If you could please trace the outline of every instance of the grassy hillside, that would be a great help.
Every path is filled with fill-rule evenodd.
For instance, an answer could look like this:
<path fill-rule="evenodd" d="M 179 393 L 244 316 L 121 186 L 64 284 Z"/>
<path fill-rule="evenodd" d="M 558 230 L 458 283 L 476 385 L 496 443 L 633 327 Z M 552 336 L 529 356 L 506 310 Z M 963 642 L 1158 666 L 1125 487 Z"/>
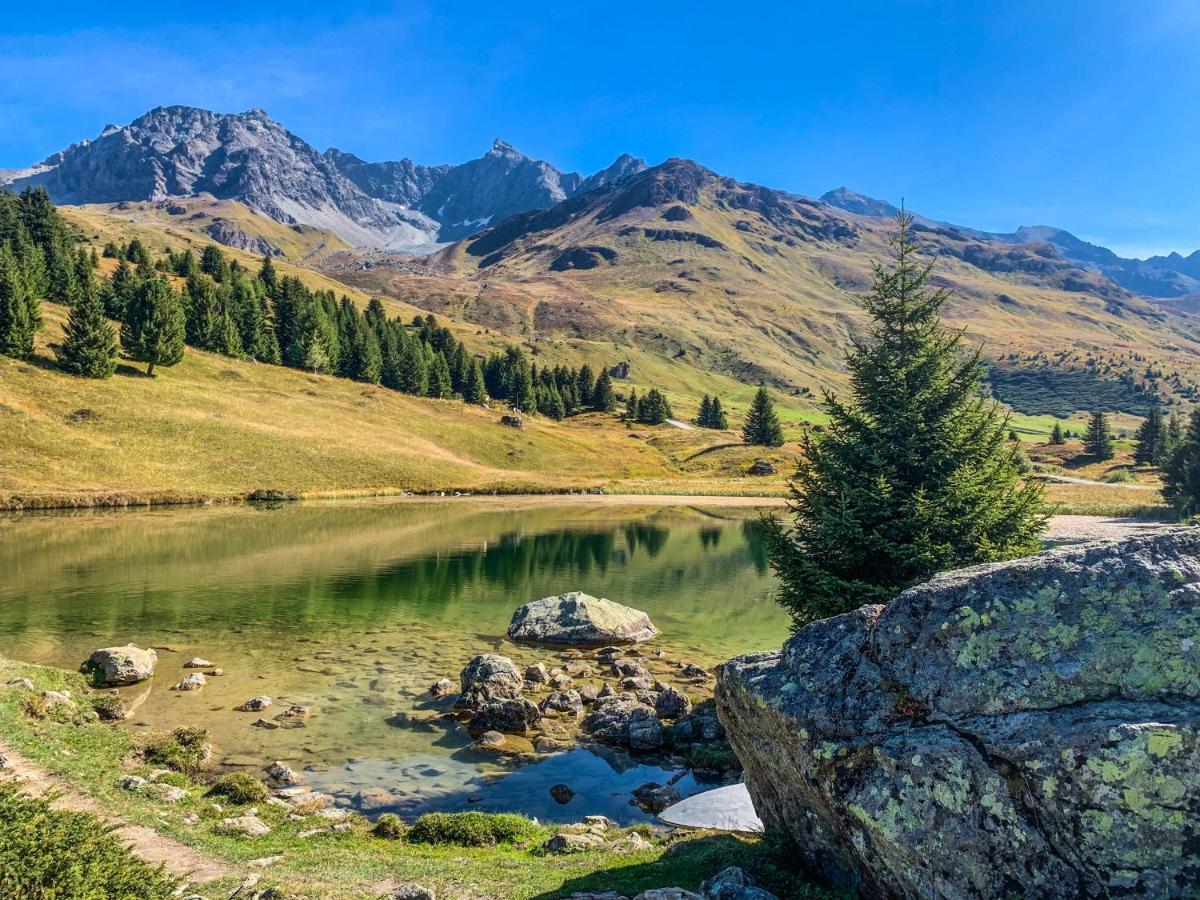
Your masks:
<path fill-rule="evenodd" d="M 59 340 L 65 309 L 45 303 L 46 322 L 31 360 L 0 359 L 0 495 L 82 495 L 123 492 L 144 496 L 173 492 L 186 496 L 240 495 L 259 487 L 308 493 L 414 490 L 531 491 L 610 486 L 647 490 L 652 486 L 676 491 L 778 492 L 783 479 L 751 479 L 742 473 L 759 454 L 752 448 L 725 450 L 700 465 L 682 461 L 709 445 L 737 440 L 732 434 L 677 430 L 668 426 L 628 428 L 611 415 L 586 415 L 560 423 L 532 416 L 522 432 L 498 425 L 501 410 L 472 407 L 460 402 L 420 399 L 350 381 L 233 359 L 189 349 L 179 365 L 147 380 L 141 366 L 122 364 L 112 379 L 96 381 L 68 376 L 55 368 L 50 343 Z M 773 455 L 782 465 L 789 456 L 786 449 Z"/>
<path fill-rule="evenodd" d="M 592 354 L 629 359 L 632 381 L 640 388 L 660 382 L 679 403 L 694 403 L 704 391 L 726 394 L 734 411 L 743 408 L 751 392 L 736 385 L 772 384 L 798 416 L 814 421 L 820 389 L 845 386 L 843 351 L 865 325 L 858 299 L 870 286 L 872 264 L 886 260 L 892 224 L 724 179 L 681 160 L 619 186 L 574 199 L 545 212 L 530 213 L 448 248 L 424 264 L 375 254 L 366 268 L 352 254 L 336 253 L 325 259 L 324 270 L 347 283 L 522 339 L 550 355 Z M 925 258 L 937 260 L 936 283 L 951 291 L 946 324 L 964 329 L 968 343 L 981 345 L 996 371 L 996 395 L 1021 410 L 1017 425 L 1033 427 L 1024 415 L 1066 414 L 1110 401 L 1121 412 L 1141 413 L 1150 388 L 1174 402 L 1190 403 L 1200 383 L 1200 343 L 1191 324 L 1054 255 L 1045 245 L 984 245 L 958 231 L 921 229 L 916 236 Z M 1048 405 L 1020 374 L 1037 358 L 1040 383 L 1054 383 L 1053 371 L 1067 372 L 1071 389 Z"/>

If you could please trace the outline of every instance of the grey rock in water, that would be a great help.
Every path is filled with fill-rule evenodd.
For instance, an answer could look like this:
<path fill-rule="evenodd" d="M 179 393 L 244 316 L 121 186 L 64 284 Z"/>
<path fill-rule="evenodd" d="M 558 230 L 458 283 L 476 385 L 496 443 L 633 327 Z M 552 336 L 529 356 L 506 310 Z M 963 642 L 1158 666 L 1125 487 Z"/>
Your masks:
<path fill-rule="evenodd" d="M 603 598 L 596 598 L 577 590 L 560 595 L 543 598 L 520 607 L 514 613 L 508 631 L 509 637 L 516 641 L 566 645 L 593 645 L 617 643 L 636 643 L 652 639 L 659 633 L 645 613 Z"/>
<path fill-rule="evenodd" d="M 520 698 L 524 685 L 524 681 L 520 672 L 510 658 L 495 654 L 481 654 L 474 657 L 460 673 L 461 695 L 457 705 L 464 709 L 473 710 L 488 701 Z"/>
<path fill-rule="evenodd" d="M 171 690 L 186 692 L 197 691 L 204 687 L 207 683 L 205 676 L 201 673 L 193 672 L 184 676 Z"/>
<path fill-rule="evenodd" d="M 158 660 L 157 653 L 152 649 L 142 649 L 133 644 L 122 647 L 111 647 L 99 649 L 93 652 L 81 668 L 84 673 L 90 675 L 98 683 L 109 685 L 124 685 L 133 684 L 150 678 L 154 673 Z"/>
<path fill-rule="evenodd" d="M 640 750 L 658 749 L 663 745 L 664 731 L 654 708 L 639 701 L 631 695 L 616 695 L 597 699 L 592 712 L 581 723 L 582 730 L 597 740 L 605 743 Z"/>
<path fill-rule="evenodd" d="M 472 734 L 493 731 L 505 734 L 526 735 L 530 727 L 542 717 L 537 706 L 524 698 L 487 701 L 481 704 L 467 724 L 468 731 Z"/>
<path fill-rule="evenodd" d="M 272 701 L 270 697 L 264 695 L 252 698 L 235 708 L 239 711 L 263 711 L 267 709 L 272 705 Z"/>
<path fill-rule="evenodd" d="M 799 855 L 811 869 L 868 897 L 926 897 L 934 884 L 940 896 L 992 898 L 1016 891 L 1025 897 L 1104 896 L 1192 897 L 1200 883 L 1200 620 L 1200 530 L 1188 529 L 1122 541 L 1061 548 L 1022 560 L 947 573 L 901 594 L 887 606 L 871 606 L 811 624 L 797 632 L 779 652 L 743 656 L 721 667 L 716 691 L 719 711 L 764 824 L 788 832 Z"/>
<path fill-rule="evenodd" d="M 633 800 L 639 808 L 648 813 L 657 814 L 682 800 L 682 796 L 677 788 L 672 785 L 662 785 L 656 782 L 650 782 L 637 787 L 632 793 Z"/>

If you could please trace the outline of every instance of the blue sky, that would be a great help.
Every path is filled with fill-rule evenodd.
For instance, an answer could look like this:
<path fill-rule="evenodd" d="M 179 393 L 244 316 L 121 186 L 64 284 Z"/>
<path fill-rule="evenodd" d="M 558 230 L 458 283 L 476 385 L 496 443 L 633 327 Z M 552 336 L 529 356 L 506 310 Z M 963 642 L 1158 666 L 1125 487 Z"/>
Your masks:
<path fill-rule="evenodd" d="M 482 154 L 497 136 L 564 169 L 593 171 L 627 150 L 654 163 L 670 156 L 692 157 L 722 174 L 812 195 L 843 184 L 938 218 L 995 230 L 1051 223 L 1131 255 L 1200 248 L 1200 113 L 1200 4 L 1188 2 L 1055 2 L 729 3 L 271 3 L 60 3 L 11 5 L 0 40 L 0 166 L 25 166 L 112 123 L 124 124 L 155 105 L 182 103 L 229 112 L 259 106 L 321 150 L 333 145 L 367 158 L 457 162 Z"/>

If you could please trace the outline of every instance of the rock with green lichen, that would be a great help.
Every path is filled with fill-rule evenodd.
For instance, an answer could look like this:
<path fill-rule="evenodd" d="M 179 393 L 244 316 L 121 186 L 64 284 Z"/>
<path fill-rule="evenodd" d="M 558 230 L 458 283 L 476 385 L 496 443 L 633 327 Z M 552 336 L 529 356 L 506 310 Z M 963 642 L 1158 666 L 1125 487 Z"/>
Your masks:
<path fill-rule="evenodd" d="M 720 667 L 717 706 L 761 819 L 788 833 L 809 866 L 832 882 L 853 887 L 866 897 L 928 897 L 1195 896 L 1200 888 L 1200 529 L 1185 529 L 1124 541 L 1053 550 L 1027 559 L 947 573 L 900 595 L 893 601 L 808 625 L 776 652 L 743 657 Z"/>

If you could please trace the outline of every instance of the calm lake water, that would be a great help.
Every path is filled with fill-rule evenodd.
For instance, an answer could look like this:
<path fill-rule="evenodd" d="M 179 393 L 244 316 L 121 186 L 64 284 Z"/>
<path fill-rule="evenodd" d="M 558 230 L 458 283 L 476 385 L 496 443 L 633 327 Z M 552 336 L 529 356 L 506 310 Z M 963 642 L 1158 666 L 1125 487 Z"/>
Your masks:
<path fill-rule="evenodd" d="M 433 809 L 516 810 L 555 821 L 601 812 L 628 823 L 645 817 L 627 802 L 629 790 L 649 780 L 664 781 L 681 773 L 641 760 L 586 749 L 526 760 L 505 760 L 476 751 L 461 726 L 441 720 L 427 695 L 431 682 L 457 672 L 477 652 L 502 652 L 521 665 L 554 657 L 545 651 L 512 645 L 504 636 L 513 609 L 530 600 L 576 588 L 646 610 L 662 633 L 651 646 L 706 667 L 745 652 L 777 647 L 787 634 L 787 619 L 769 598 L 772 585 L 755 511 L 747 508 L 546 505 L 460 500 L 441 502 L 354 501 L 261 508 L 242 507 L 41 514 L 0 518 L 0 655 L 73 669 L 96 647 L 132 642 L 159 649 L 157 677 L 123 691 L 137 706 L 129 728 L 158 730 L 199 723 L 212 731 L 219 763 L 255 770 L 277 758 L 306 773 L 306 782 L 370 813 L 392 809 L 408 817 Z M 263 693 L 276 704 L 307 703 L 313 712 L 301 728 L 253 728 L 260 714 L 236 712 L 234 706 Z M 208 659 L 228 673 L 194 694 L 170 691 L 194 655 Z M 566 782 L 577 794 L 565 807 L 550 799 L 547 787 Z M 690 773 L 677 783 L 684 794 L 700 789 Z"/>

